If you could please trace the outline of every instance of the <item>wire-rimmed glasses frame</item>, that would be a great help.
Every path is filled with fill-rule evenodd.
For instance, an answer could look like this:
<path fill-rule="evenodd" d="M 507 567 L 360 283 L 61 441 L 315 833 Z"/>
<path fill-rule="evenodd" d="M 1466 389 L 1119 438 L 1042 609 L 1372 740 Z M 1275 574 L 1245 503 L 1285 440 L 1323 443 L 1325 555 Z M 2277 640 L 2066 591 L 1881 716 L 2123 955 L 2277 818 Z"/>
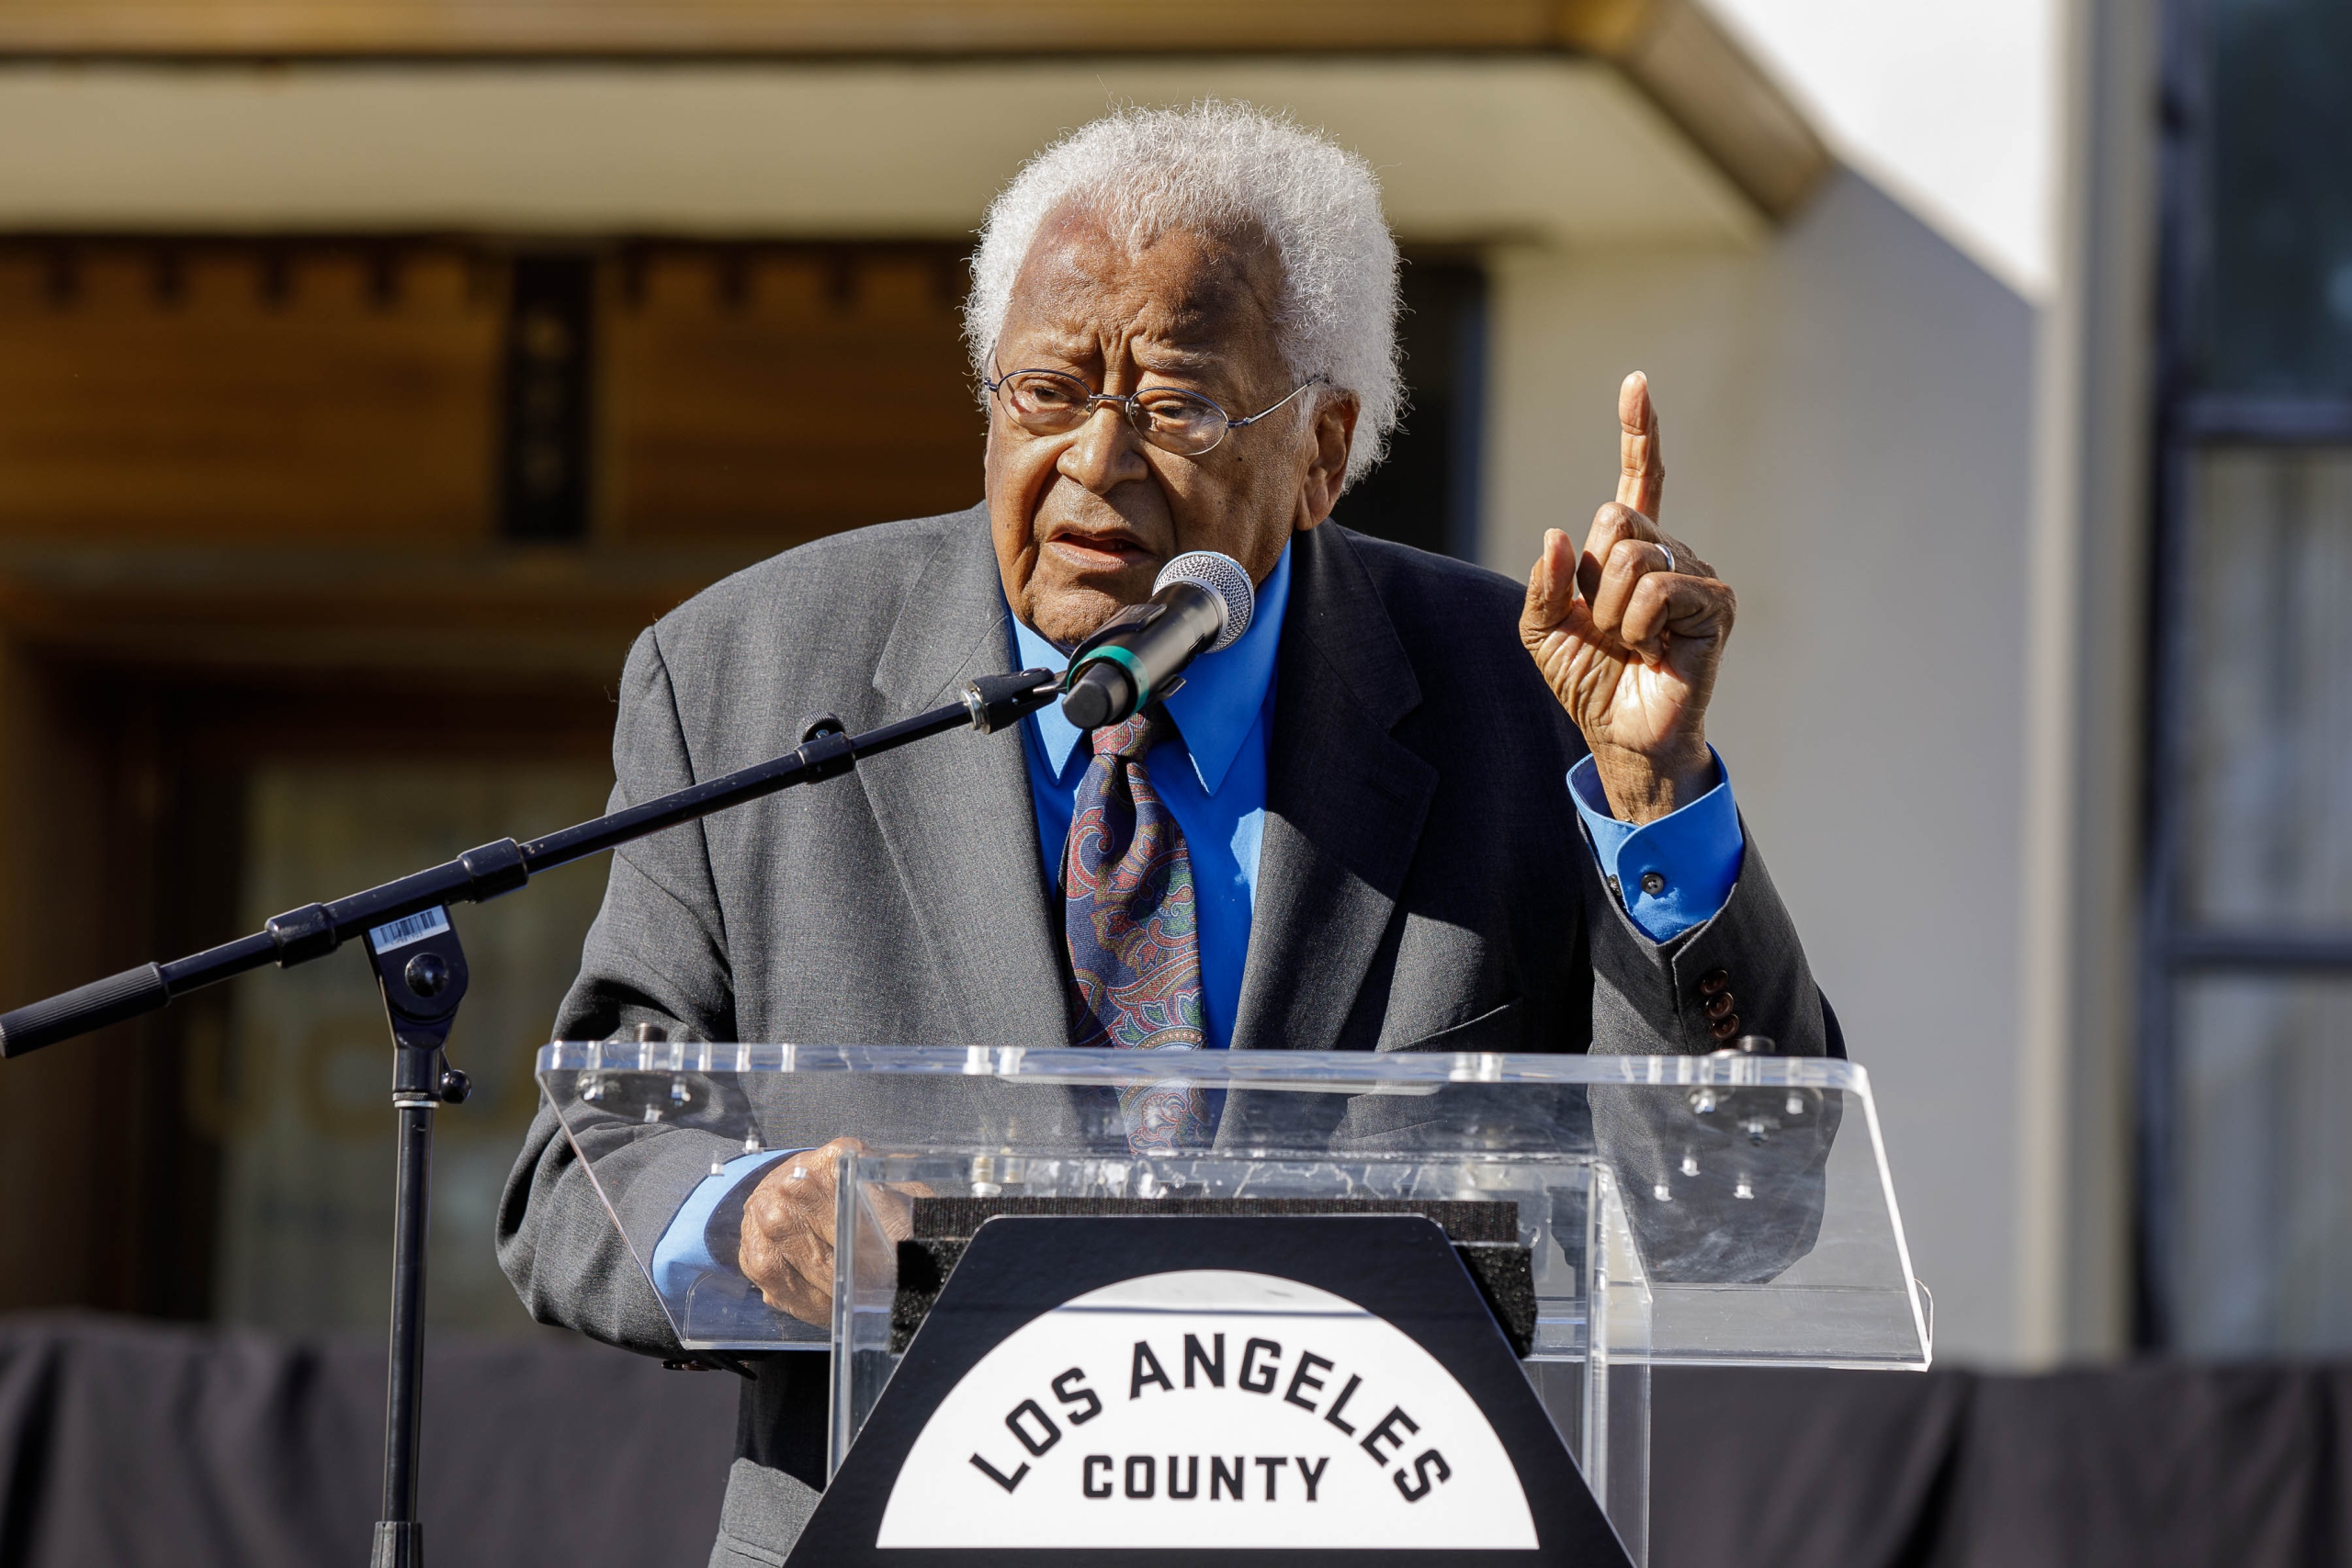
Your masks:
<path fill-rule="evenodd" d="M 1096 391 L 1081 379 L 1064 372 L 1032 367 L 1003 374 L 983 383 L 991 398 L 1001 395 L 1010 418 L 1023 430 L 1035 436 L 1065 434 L 1081 427 L 1100 405 L 1112 407 L 1149 444 L 1179 456 L 1200 457 L 1216 448 L 1232 430 L 1246 428 L 1278 412 L 1311 387 L 1329 380 L 1319 372 L 1302 382 L 1273 405 L 1240 418 L 1230 417 L 1217 403 L 1199 393 L 1173 387 L 1148 387 L 1126 396 Z"/>

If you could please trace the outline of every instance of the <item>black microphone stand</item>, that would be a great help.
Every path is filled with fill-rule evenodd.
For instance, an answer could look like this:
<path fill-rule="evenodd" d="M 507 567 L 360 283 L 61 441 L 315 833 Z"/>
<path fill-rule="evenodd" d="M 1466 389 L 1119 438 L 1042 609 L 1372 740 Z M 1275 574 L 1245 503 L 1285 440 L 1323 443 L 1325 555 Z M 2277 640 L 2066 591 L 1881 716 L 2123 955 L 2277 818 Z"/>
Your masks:
<path fill-rule="evenodd" d="M 1060 676 L 1042 669 L 974 680 L 956 702 L 854 736 L 831 714 L 805 721 L 799 749 L 775 759 L 524 843 L 507 839 L 469 851 L 455 860 L 327 904 L 315 904 L 271 919 L 263 931 L 188 957 L 133 969 L 0 1016 L 0 1057 L 13 1057 L 160 1009 L 178 995 L 274 963 L 282 969 L 322 956 L 356 937 L 364 940 L 385 1004 L 394 1045 L 393 1103 L 399 1122 L 382 1515 L 375 1527 L 370 1568 L 422 1568 L 417 1506 L 425 1255 L 435 1111 L 467 1099 L 469 1079 L 447 1062 L 444 1048 L 469 976 L 447 908 L 453 903 L 483 901 L 523 887 L 534 874 L 793 786 L 839 776 L 865 758 L 959 728 L 993 734 L 1054 700 Z"/>

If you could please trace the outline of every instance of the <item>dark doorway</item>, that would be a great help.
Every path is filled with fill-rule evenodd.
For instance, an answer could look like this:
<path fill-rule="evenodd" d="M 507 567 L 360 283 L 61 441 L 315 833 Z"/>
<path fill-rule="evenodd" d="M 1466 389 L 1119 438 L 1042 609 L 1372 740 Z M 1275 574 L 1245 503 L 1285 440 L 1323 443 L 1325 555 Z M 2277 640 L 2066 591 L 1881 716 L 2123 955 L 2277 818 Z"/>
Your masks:
<path fill-rule="evenodd" d="M 1403 313 L 1399 328 L 1409 404 L 1385 463 L 1342 499 L 1332 516 L 1348 527 L 1433 552 L 1476 560 L 1478 551 L 1479 486 L 1486 355 L 1487 278 L 1482 266 L 1461 258 L 1409 257 L 1402 276 Z"/>

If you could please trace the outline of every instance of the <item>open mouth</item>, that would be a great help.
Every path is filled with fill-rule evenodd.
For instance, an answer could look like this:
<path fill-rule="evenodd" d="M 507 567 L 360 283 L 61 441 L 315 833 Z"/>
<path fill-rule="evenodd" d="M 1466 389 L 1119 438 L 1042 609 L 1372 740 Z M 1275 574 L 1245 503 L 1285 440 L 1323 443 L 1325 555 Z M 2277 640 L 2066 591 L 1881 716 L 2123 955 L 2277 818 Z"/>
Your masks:
<path fill-rule="evenodd" d="M 1060 556 L 1067 563 L 1081 570 L 1118 570 L 1151 560 L 1150 553 L 1130 536 L 1114 533 L 1088 533 L 1066 529 L 1050 536 L 1045 548 Z"/>

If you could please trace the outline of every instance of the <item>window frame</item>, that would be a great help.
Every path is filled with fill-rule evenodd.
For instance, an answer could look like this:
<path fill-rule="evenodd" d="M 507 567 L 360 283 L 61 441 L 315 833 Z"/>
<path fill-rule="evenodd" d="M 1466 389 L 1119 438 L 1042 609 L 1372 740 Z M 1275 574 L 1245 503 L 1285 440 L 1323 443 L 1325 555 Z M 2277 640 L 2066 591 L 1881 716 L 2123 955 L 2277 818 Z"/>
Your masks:
<path fill-rule="evenodd" d="M 2198 309 L 2210 284 L 2211 221 L 2205 178 L 2211 123 L 2210 0 L 2165 0 L 2161 44 L 2157 276 L 2151 489 L 2152 535 L 2140 959 L 2132 1337 L 2142 1351 L 2178 1351 L 2179 1304 L 2172 1295 L 2181 1203 L 2177 1115 L 2179 993 L 2185 980 L 2211 976 L 2302 977 L 2352 975 L 2352 929 L 2328 934 L 2285 927 L 2201 927 L 2184 907 L 2182 872 L 2188 848 L 2186 768 L 2191 741 L 2185 612 L 2192 587 L 2182 566 L 2195 523 L 2191 497 L 2195 462 L 2212 446 L 2352 447 L 2352 398 L 2255 396 L 2206 391 L 2198 384 Z"/>

